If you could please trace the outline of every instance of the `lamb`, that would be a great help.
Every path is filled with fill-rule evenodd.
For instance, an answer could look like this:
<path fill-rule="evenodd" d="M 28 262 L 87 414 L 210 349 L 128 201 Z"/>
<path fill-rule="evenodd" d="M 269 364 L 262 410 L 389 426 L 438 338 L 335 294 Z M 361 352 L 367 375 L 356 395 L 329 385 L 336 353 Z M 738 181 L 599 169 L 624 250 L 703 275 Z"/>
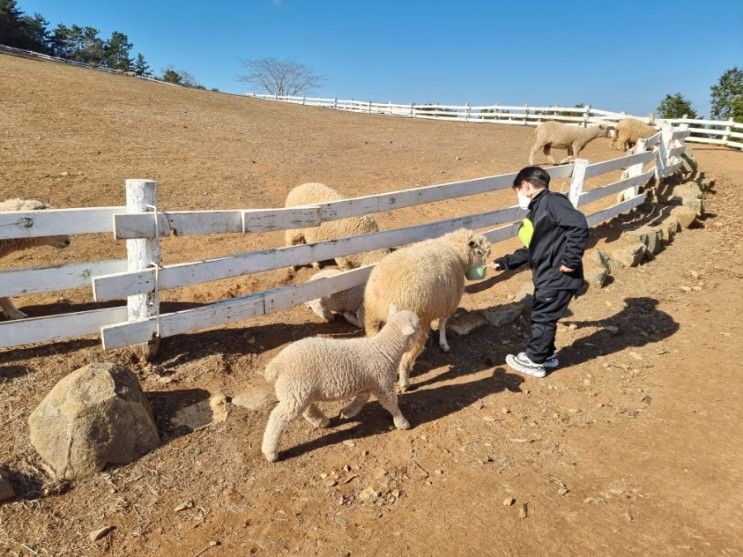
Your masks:
<path fill-rule="evenodd" d="M 347 321 L 357 327 L 361 328 L 363 320 L 363 301 L 364 283 L 352 288 L 326 296 L 307 302 L 306 305 L 318 316 L 327 321 L 332 321 L 336 314 L 342 314 Z M 332 267 L 321 270 L 310 278 L 310 281 L 322 278 L 326 278 L 336 276 L 343 272 L 336 267 Z"/>
<path fill-rule="evenodd" d="M 70 240 L 69 236 L 63 235 L 53 236 L 7 239 L 0 239 L 0 257 L 6 256 L 12 252 L 30 247 L 41 245 L 51 245 L 58 248 L 62 248 L 66 247 L 70 244 Z M 0 212 L 15 211 L 29 211 L 49 209 L 53 209 L 53 207 L 40 201 L 36 200 L 14 198 L 0 202 Z M 18 310 L 8 297 L 0 297 L 0 313 L 3 313 L 9 320 L 27 318 L 26 314 Z"/>
<path fill-rule="evenodd" d="M 651 124 L 646 124 L 640 120 L 633 118 L 625 118 L 618 121 L 616 125 L 615 136 L 612 146 L 612 149 L 627 150 L 635 145 L 638 139 L 652 137 L 657 131 L 653 125 L 654 119 L 652 113 L 649 118 Z"/>
<path fill-rule="evenodd" d="M 376 220 L 368 215 L 355 217 L 322 223 L 315 227 L 287 230 L 285 236 L 285 245 L 290 246 L 327 241 L 350 236 L 361 235 L 379 231 Z M 285 207 L 319 204 L 346 199 L 336 190 L 323 184 L 311 182 L 302 184 L 292 189 L 286 198 Z M 337 265 L 342 269 L 347 270 L 378 261 L 386 254 L 389 250 L 375 250 L 370 252 L 349 255 L 335 258 Z M 312 266 L 319 269 L 319 262 L 313 262 Z"/>
<path fill-rule="evenodd" d="M 583 148 L 591 141 L 599 137 L 608 137 L 610 132 L 608 125 L 602 122 L 595 126 L 589 126 L 585 128 L 552 121 L 546 121 L 539 124 L 536 129 L 536 140 L 529 154 L 529 165 L 534 165 L 534 156 L 541 148 L 551 164 L 556 164 L 550 153 L 551 148 L 567 149 L 568 156 L 558 164 L 563 164 L 574 158 L 578 157 Z"/>
<path fill-rule="evenodd" d="M 351 418 L 359 412 L 371 394 L 375 395 L 383 407 L 392 415 L 395 426 L 399 429 L 409 429 L 410 425 L 399 409 L 395 387 L 396 371 L 402 356 L 410 347 L 420 330 L 420 322 L 414 313 L 389 306 L 387 324 L 372 338 L 339 339 L 323 337 L 306 338 L 290 344 L 268 363 L 265 371 L 266 379 L 275 383 L 275 393 L 279 402 L 271 412 L 262 441 L 262 452 L 268 461 L 277 461 L 280 436 L 289 422 L 300 414 L 315 427 L 326 427 L 330 421 L 317 406 L 316 402 L 353 398 L 341 411 L 341 418 Z"/>
<path fill-rule="evenodd" d="M 415 312 L 421 322 L 421 330 L 412 349 L 403 356 L 399 367 L 400 389 L 405 390 L 408 386 L 408 376 L 424 347 L 432 321 L 439 319 L 439 345 L 443 351 L 449 352 L 450 348 L 446 338 L 446 321 L 456 310 L 463 294 L 465 274 L 469 268 L 483 265 L 490 252 L 490 242 L 482 235 L 466 229 L 461 229 L 436 238 L 423 241 L 402 248 L 384 257 L 372 271 L 366 285 L 364 295 L 364 320 L 366 335 L 374 336 L 385 321 L 386 309 L 390 304 Z"/>

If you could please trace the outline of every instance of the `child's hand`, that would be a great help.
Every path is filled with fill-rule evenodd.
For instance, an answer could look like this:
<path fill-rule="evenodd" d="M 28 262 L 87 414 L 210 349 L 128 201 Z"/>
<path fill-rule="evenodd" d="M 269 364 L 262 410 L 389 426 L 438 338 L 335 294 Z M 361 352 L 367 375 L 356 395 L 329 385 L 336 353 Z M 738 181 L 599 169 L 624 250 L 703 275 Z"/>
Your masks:
<path fill-rule="evenodd" d="M 494 261 L 488 265 L 489 268 L 495 271 L 501 271 L 503 270 L 500 265 L 496 262 Z"/>
<path fill-rule="evenodd" d="M 563 273 L 570 273 L 574 272 L 574 268 L 570 268 L 564 265 L 561 265 L 559 270 Z"/>

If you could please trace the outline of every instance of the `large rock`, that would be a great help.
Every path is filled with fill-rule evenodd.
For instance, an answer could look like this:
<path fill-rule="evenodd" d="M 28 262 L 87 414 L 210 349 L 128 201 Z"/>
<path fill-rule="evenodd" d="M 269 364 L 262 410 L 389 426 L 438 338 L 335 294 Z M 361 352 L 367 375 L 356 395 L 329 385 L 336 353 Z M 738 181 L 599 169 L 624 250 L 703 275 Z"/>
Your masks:
<path fill-rule="evenodd" d="M 663 242 L 666 235 L 662 225 L 652 226 L 643 226 L 636 230 L 628 231 L 623 234 L 627 237 L 636 240 L 644 244 L 648 253 L 653 255 L 659 253 L 663 248 Z"/>
<path fill-rule="evenodd" d="M 687 207 L 681 206 L 675 207 L 671 210 L 671 218 L 675 220 L 682 229 L 687 229 L 691 227 L 697 219 L 698 215 L 696 211 Z"/>
<path fill-rule="evenodd" d="M 634 241 L 619 247 L 615 248 L 610 255 L 612 261 L 615 262 L 622 267 L 633 267 L 638 265 L 645 257 L 647 252 L 646 247 L 641 241 Z"/>
<path fill-rule="evenodd" d="M 584 277 L 588 284 L 592 286 L 603 287 L 607 282 L 611 274 L 610 270 L 608 257 L 604 253 L 597 249 L 587 252 L 584 258 Z"/>
<path fill-rule="evenodd" d="M 498 327 L 515 321 L 523 312 L 527 304 L 523 301 L 521 302 L 513 303 L 484 311 L 484 316 L 489 324 L 494 327 Z"/>
<path fill-rule="evenodd" d="M 29 417 L 31 442 L 37 451 L 57 476 L 70 479 L 84 477 L 96 473 L 109 464 L 122 464 L 130 462 L 159 445 L 160 440 L 149 404 L 140 387 L 136 376 L 124 367 L 111 363 L 92 363 L 71 373 L 58 382 Z"/>

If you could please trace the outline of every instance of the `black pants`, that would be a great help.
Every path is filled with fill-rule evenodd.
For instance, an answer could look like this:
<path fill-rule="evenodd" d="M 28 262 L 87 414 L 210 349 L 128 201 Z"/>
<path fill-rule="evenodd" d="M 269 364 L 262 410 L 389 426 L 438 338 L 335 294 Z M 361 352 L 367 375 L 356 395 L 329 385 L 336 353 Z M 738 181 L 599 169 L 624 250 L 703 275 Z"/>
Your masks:
<path fill-rule="evenodd" d="M 534 294 L 532 302 L 531 319 L 531 338 L 525 351 L 531 360 L 536 363 L 542 363 L 557 350 L 554 343 L 556 332 L 556 324 L 558 320 L 564 313 L 575 292 L 571 290 L 557 290 L 543 291 L 537 290 Z"/>

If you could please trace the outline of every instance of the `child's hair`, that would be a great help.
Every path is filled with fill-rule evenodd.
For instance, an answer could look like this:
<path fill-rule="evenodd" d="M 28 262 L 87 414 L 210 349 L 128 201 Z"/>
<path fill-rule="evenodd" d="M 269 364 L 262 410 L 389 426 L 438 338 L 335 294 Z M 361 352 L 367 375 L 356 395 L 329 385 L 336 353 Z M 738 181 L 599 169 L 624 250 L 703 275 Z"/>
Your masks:
<path fill-rule="evenodd" d="M 549 188 L 550 176 L 543 168 L 536 166 L 528 166 L 519 171 L 513 182 L 513 188 L 515 189 L 519 188 L 524 181 L 528 181 L 537 187 Z"/>

